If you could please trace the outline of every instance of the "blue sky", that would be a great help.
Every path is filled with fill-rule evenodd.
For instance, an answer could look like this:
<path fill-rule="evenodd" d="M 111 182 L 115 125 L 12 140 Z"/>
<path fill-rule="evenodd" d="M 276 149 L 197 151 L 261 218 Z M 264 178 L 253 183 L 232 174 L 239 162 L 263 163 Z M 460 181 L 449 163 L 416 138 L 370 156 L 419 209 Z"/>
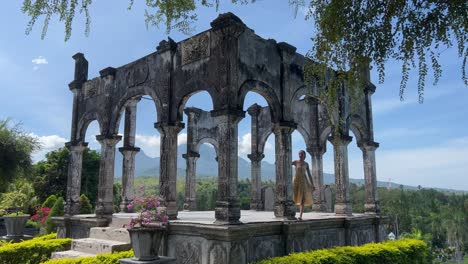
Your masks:
<path fill-rule="evenodd" d="M 83 52 L 89 61 L 89 74 L 90 78 L 98 75 L 99 70 L 109 66 L 118 67 L 153 52 L 160 40 L 167 39 L 164 27 L 146 29 L 143 16 L 144 6 L 136 1 L 132 11 L 127 11 L 128 1 L 93 1 L 91 13 L 92 19 L 90 36 L 85 38 L 83 17 L 78 16 L 73 26 L 72 38 L 64 43 L 64 26 L 55 19 L 51 21 L 46 39 L 40 40 L 42 25 L 40 20 L 29 36 L 24 34 L 28 19 L 20 10 L 22 1 L 6 1 L 0 10 L 0 79 L 0 119 L 10 117 L 16 122 L 22 122 L 24 128 L 40 138 L 44 148 L 34 155 L 35 161 L 43 158 L 46 152 L 62 146 L 69 139 L 72 102 L 72 94 L 68 89 L 68 84 L 73 78 L 74 62 L 71 56 L 77 52 Z M 426 187 L 438 187 L 468 190 L 468 134 L 467 115 L 468 89 L 461 80 L 461 61 L 457 58 L 456 49 L 452 48 L 443 51 L 441 61 L 443 76 L 436 87 L 432 86 L 432 79 L 428 78 L 424 105 L 417 102 L 416 78 L 409 79 L 404 103 L 399 100 L 400 65 L 394 62 L 388 62 L 385 83 L 379 85 L 376 72 L 372 71 L 372 79 L 378 88 L 373 97 L 375 140 L 382 146 L 377 150 L 377 176 L 379 180 Z M 194 33 L 209 29 L 209 23 L 220 13 L 231 11 L 238 16 L 261 37 L 287 42 L 297 47 L 298 52 L 304 54 L 311 46 L 310 36 L 314 33 L 310 22 L 305 21 L 302 9 L 294 19 L 294 12 L 284 0 L 264 0 L 248 6 L 234 5 L 223 2 L 218 12 L 213 8 L 200 8 Z M 156 117 L 155 109 L 150 101 L 143 100 L 138 106 L 137 143 L 147 154 L 154 157 L 159 155 L 159 134 L 153 127 Z M 362 154 L 353 141 L 349 146 L 350 178 L 363 178 Z M 250 118 L 246 117 L 239 125 L 239 154 L 244 157 L 249 151 Z M 213 108 L 208 94 L 198 93 L 190 99 L 187 105 L 209 110 Z M 324 158 L 324 172 L 333 172 L 332 149 L 330 143 Z M 306 148 L 303 140 L 296 131 L 293 135 L 293 158 L 299 150 Z M 92 123 L 86 135 L 91 147 L 98 148 L 93 136 L 98 133 L 97 124 Z M 266 161 L 274 162 L 274 136 L 270 136 L 266 151 Z M 256 102 L 266 106 L 262 97 L 249 92 L 244 109 Z M 169 34 L 176 42 L 189 37 L 174 31 Z M 179 142 L 184 142 L 185 131 L 181 131 Z"/>

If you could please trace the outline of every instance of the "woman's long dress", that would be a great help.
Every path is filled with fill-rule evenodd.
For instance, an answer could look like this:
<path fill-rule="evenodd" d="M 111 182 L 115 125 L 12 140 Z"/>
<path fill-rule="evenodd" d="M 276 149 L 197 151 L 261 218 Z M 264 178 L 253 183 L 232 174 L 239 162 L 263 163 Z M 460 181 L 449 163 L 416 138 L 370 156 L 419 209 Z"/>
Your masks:
<path fill-rule="evenodd" d="M 294 201 L 296 205 L 300 205 L 302 202 L 305 206 L 309 205 L 312 205 L 313 201 L 312 196 L 312 187 L 306 177 L 305 168 L 304 164 L 298 164 L 295 166 L 296 170 L 295 175 L 293 179 Z"/>

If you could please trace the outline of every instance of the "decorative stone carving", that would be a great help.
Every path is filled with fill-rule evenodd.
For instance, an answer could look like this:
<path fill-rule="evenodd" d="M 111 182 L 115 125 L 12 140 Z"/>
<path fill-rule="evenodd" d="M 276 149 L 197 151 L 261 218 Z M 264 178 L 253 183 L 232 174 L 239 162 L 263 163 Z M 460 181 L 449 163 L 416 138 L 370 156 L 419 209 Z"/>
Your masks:
<path fill-rule="evenodd" d="M 210 56 L 210 31 L 202 34 L 195 36 L 181 43 L 181 55 L 182 65 L 188 64 L 202 59 Z"/>
<path fill-rule="evenodd" d="M 240 243 L 233 243 L 233 244 L 231 247 L 229 261 L 230 259 L 230 263 L 241 264 L 247 263 L 247 255 L 245 249 L 245 247 Z"/>
<path fill-rule="evenodd" d="M 98 78 L 96 78 L 94 79 L 84 83 L 83 85 L 84 89 L 84 94 L 85 98 L 89 98 L 97 96 L 101 94 L 101 89 L 100 91 L 99 85 L 100 79 Z"/>
<path fill-rule="evenodd" d="M 149 70 L 146 60 L 141 60 L 143 61 L 139 61 L 133 65 L 132 66 L 131 68 L 126 71 L 125 75 L 125 79 L 127 87 L 128 88 L 138 86 L 146 82 L 148 78 L 149 74 Z"/>
<path fill-rule="evenodd" d="M 178 264 L 201 264 L 201 246 L 198 244 L 196 245 L 188 241 L 183 241 L 183 242 L 179 244 L 177 251 L 176 262 Z"/>
<path fill-rule="evenodd" d="M 209 259 L 208 263 L 210 264 L 227 263 L 227 257 L 226 248 L 221 244 L 217 243 L 213 243 L 213 244 L 210 249 L 208 255 Z"/>

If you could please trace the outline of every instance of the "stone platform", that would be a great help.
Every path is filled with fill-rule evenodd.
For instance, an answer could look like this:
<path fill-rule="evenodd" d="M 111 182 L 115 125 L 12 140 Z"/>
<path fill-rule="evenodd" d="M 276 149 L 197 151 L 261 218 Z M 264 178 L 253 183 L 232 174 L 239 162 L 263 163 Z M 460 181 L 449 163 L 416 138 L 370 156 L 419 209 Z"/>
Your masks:
<path fill-rule="evenodd" d="M 241 225 L 219 225 L 214 223 L 215 219 L 214 211 L 184 211 L 178 213 L 178 220 L 171 220 L 166 237 L 161 245 L 160 255 L 177 258 L 175 263 L 192 263 L 203 264 L 214 263 L 237 264 L 248 263 L 271 257 L 286 255 L 293 252 L 348 245 L 359 245 L 367 243 L 383 241 L 386 237 L 386 226 L 389 218 L 367 214 L 355 214 L 351 216 L 338 216 L 333 213 L 304 213 L 302 221 L 276 219 L 272 212 L 252 211 L 241 211 Z M 81 222 L 88 224 L 94 221 L 100 222 L 92 215 L 78 215 L 73 217 L 75 225 L 70 225 L 73 229 L 61 232 L 61 234 L 67 233 L 75 237 L 85 234 L 85 227 L 75 224 Z M 128 222 L 135 214 L 114 214 L 109 226 L 117 228 Z M 78 231 L 75 235 L 73 228 Z"/>

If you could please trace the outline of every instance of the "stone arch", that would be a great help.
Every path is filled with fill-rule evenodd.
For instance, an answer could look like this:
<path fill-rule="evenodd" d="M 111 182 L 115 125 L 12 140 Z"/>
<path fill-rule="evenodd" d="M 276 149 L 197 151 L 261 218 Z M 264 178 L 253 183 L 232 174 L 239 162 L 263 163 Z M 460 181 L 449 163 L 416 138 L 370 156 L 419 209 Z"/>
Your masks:
<path fill-rule="evenodd" d="M 292 104 L 295 99 L 298 100 L 304 100 L 299 98 L 304 95 L 307 95 L 307 87 L 304 85 L 296 89 L 296 90 L 291 97 L 289 101 L 289 105 L 293 105 Z"/>
<path fill-rule="evenodd" d="M 95 110 L 87 112 L 79 119 L 76 132 L 75 134 L 77 141 L 82 142 L 86 141 L 85 140 L 86 134 L 89 124 L 94 121 L 97 121 L 99 128 L 100 133 L 102 134 L 103 132 L 102 122 L 99 115 Z"/>
<path fill-rule="evenodd" d="M 360 145 L 362 141 L 366 141 L 369 137 L 369 136 L 367 132 L 366 126 L 363 120 L 360 116 L 356 115 L 349 115 L 347 119 L 347 129 L 351 130 L 356 138 L 356 141 L 358 145 Z"/>
<path fill-rule="evenodd" d="M 127 91 L 120 99 L 115 106 L 112 111 L 110 126 L 109 130 L 114 134 L 118 133 L 120 123 L 122 114 L 128 101 L 134 98 L 141 96 L 146 96 L 144 95 L 150 96 L 155 104 L 155 108 L 157 115 L 157 120 L 154 121 L 157 122 L 161 119 L 162 105 L 159 98 L 154 90 L 147 86 L 137 86 L 127 90 Z"/>
<path fill-rule="evenodd" d="M 237 105 L 238 109 L 243 109 L 244 102 L 246 97 L 247 93 L 251 91 L 259 94 L 264 97 L 268 104 L 271 112 L 272 122 L 277 122 L 281 120 L 282 114 L 280 101 L 278 97 L 272 87 L 262 81 L 254 80 L 246 80 L 240 87 L 238 91 L 238 98 L 237 96 L 238 101 Z"/>
<path fill-rule="evenodd" d="M 271 126 L 271 127 L 262 134 L 261 133 L 259 140 L 260 138 L 258 145 L 258 150 L 262 152 L 260 153 L 264 153 L 265 147 L 265 146 L 270 135 L 273 134 L 273 126 Z"/>
<path fill-rule="evenodd" d="M 330 136 L 332 131 L 332 127 L 330 126 L 326 126 L 321 132 L 320 130 L 319 142 L 322 146 L 326 146 L 327 141 L 329 136 Z"/>
<path fill-rule="evenodd" d="M 201 139 L 196 143 L 194 151 L 198 153 L 201 146 L 202 145 L 206 143 L 211 145 L 214 147 L 216 155 L 218 155 L 218 151 L 219 145 L 217 140 L 213 138 L 209 137 L 206 137 Z"/>
<path fill-rule="evenodd" d="M 217 98 L 216 97 L 211 89 L 207 88 L 202 88 L 204 89 L 197 89 L 191 90 L 181 97 L 181 98 L 177 104 L 177 120 L 182 121 L 184 112 L 185 105 L 186 105 L 188 101 L 193 95 L 204 92 L 207 92 L 210 97 L 211 101 L 211 105 L 212 105 L 214 109 L 214 102 L 213 98 Z M 208 84 L 200 81 L 200 83 L 197 82 L 196 86 L 198 87 L 202 86 L 203 87 L 207 87 Z"/>

